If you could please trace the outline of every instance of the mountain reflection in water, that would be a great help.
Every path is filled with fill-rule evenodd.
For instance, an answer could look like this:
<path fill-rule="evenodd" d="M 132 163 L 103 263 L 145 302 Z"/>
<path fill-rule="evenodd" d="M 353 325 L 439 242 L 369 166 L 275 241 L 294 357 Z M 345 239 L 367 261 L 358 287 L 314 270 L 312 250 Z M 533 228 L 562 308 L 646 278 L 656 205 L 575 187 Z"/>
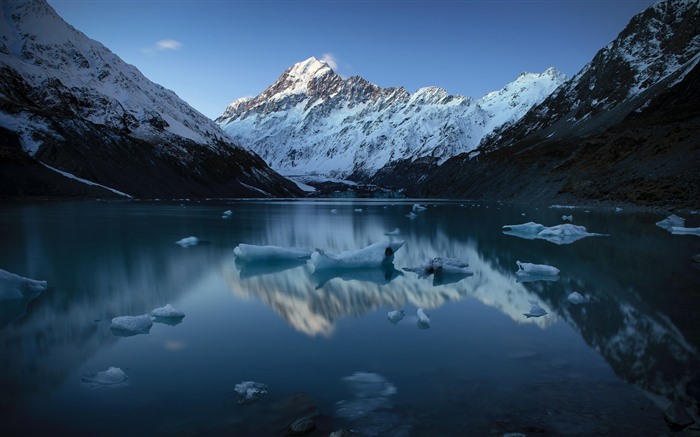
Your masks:
<path fill-rule="evenodd" d="M 218 314 L 213 309 L 241 302 L 262 302 L 302 336 L 320 337 L 331 350 L 345 320 L 364 324 L 379 312 L 387 330 L 415 323 L 416 308 L 424 308 L 430 316 L 431 329 L 414 335 L 430 334 L 448 326 L 455 335 L 493 337 L 493 343 L 504 338 L 490 332 L 491 308 L 508 317 L 511 331 L 532 325 L 542 330 L 560 329 L 564 322 L 607 362 L 617 376 L 640 389 L 662 409 L 674 401 L 692 402 L 700 397 L 700 334 L 697 272 L 687 262 L 697 249 L 696 236 L 674 236 L 653 225 L 659 218 L 651 214 L 616 214 L 608 212 L 577 213 L 577 222 L 609 236 L 584 239 L 568 245 L 555 245 L 543 240 L 526 240 L 503 234 L 501 226 L 519 219 L 523 208 L 494 204 L 489 208 L 441 203 L 411 220 L 404 217 L 414 202 L 362 202 L 363 214 L 355 214 L 352 202 L 209 202 L 178 205 L 137 203 L 61 203 L 7 206 L 0 214 L 0 226 L 8 232 L 0 251 L 3 270 L 48 281 L 50 288 L 32 301 L 0 301 L 1 418 L 6 418 L 32 403 L 38 407 L 59 388 L 76 382 L 69 377 L 83 365 L 118 345 L 129 350 L 129 342 L 148 341 L 160 328 L 185 335 L 193 330 L 211 338 L 219 337 L 229 321 L 212 317 L 212 321 L 188 316 L 185 323 L 151 329 L 151 333 L 130 338 L 115 337 L 108 329 L 111 317 L 143 314 L 171 302 L 186 313 L 201 307 L 206 314 Z M 240 243 L 320 248 L 334 253 L 357 249 L 387 238 L 384 232 L 399 227 L 405 245 L 397 252 L 392 265 L 371 269 L 316 270 L 306 261 L 245 263 L 235 259 L 231 250 Z M 466 260 L 473 275 L 439 281 L 402 270 L 434 257 L 452 257 Z M 516 273 L 518 260 L 557 266 L 561 271 L 558 281 L 519 282 Z M 486 314 L 479 333 L 464 332 L 465 320 L 445 310 L 472 301 Z M 527 209 L 528 218 L 541 223 L 555 223 L 561 211 Z M 211 289 L 211 302 L 196 295 L 203 281 L 222 284 L 221 294 Z M 189 234 L 211 243 L 183 249 L 173 243 Z M 407 316 L 395 326 L 385 320 L 388 311 L 404 309 Z M 534 300 L 548 313 L 542 317 L 525 317 Z M 591 299 L 577 306 L 566 299 L 573 290 Z M 216 361 L 216 350 L 201 349 L 201 363 Z M 221 220 L 221 210 L 236 209 L 235 219 Z M 196 302 L 197 308 L 175 304 L 182 300 Z M 138 389 L 138 378 L 132 378 L 128 389 Z M 387 374 L 401 389 L 407 383 Z M 552 351 L 561 345 L 542 345 Z M 372 369 L 356 368 L 342 374 Z M 177 338 L 166 344 L 184 344 Z"/>

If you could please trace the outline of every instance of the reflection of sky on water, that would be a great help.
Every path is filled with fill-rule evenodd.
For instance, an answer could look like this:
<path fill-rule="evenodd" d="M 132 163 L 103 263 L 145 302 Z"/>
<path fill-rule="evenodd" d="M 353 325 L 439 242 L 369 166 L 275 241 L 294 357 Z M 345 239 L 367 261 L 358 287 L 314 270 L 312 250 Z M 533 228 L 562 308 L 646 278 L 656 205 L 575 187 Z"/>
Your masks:
<path fill-rule="evenodd" d="M 372 367 L 343 368 L 343 362 L 366 362 L 367 347 L 393 349 L 389 335 L 407 336 L 429 347 L 439 365 L 447 337 L 426 337 L 432 335 L 459 336 L 467 344 L 484 341 L 476 350 L 485 356 L 513 343 L 514 353 L 530 354 L 517 345 L 525 331 L 533 342 L 539 337 L 553 339 L 555 343 L 537 346 L 553 354 L 570 346 L 558 342 L 565 323 L 605 359 L 618 376 L 640 388 L 662 408 L 673 399 L 694 399 L 699 391 L 698 322 L 691 317 L 698 303 L 686 298 L 697 285 L 679 260 L 698 248 L 690 242 L 655 228 L 649 216 L 578 213 L 577 221 L 611 236 L 584 239 L 567 246 L 503 235 L 500 226 L 520 216 L 521 208 L 461 208 L 451 203 L 429 208 L 412 221 L 404 217 L 413 203 L 361 202 L 362 214 L 349 202 L 240 202 L 220 205 L 62 204 L 6 208 L 0 214 L 0 225 L 9 232 L 0 252 L 6 270 L 49 282 L 49 289 L 0 326 L 3 407 L 25 400 L 36 402 L 53 392 L 55 416 L 76 406 L 59 400 L 73 399 L 99 417 L 97 406 L 84 405 L 79 376 L 117 366 L 129 367 L 130 384 L 122 401 L 133 395 L 147 405 L 156 405 L 159 397 L 148 391 L 158 384 L 203 400 L 223 384 L 253 378 L 275 381 L 279 356 L 290 366 L 281 374 L 309 381 L 318 376 L 318 389 L 335 379 L 334 366 L 345 375 Z M 393 268 L 315 272 L 310 263 L 237 264 L 231 250 L 240 243 L 319 248 L 332 252 L 357 249 L 387 238 L 385 232 L 399 227 L 405 245 L 396 253 Z M 119 339 L 109 331 L 109 320 L 114 316 L 143 314 L 169 303 L 186 312 L 186 318 L 174 326 L 156 323 L 148 334 Z M 465 259 L 474 275 L 441 286 L 403 269 L 437 256 Z M 517 282 L 515 260 L 554 265 L 561 270 L 560 281 Z M 417 332 L 415 312 L 421 306 L 431 317 L 431 330 Z M 552 223 L 557 211 L 528 210 L 528 217 L 542 223 Z M 566 298 L 573 289 L 593 298 L 591 303 L 571 305 Z M 194 234 L 206 243 L 184 249 L 173 242 Z M 395 326 L 385 316 L 392 309 L 405 309 L 406 317 Z M 546 316 L 527 319 L 532 300 L 549 312 Z M 284 373 L 303 366 L 310 368 L 308 378 Z M 671 311 L 664 295 L 682 302 L 682 309 Z M 361 335 L 373 335 L 374 345 L 361 344 Z M 211 405 L 203 402 L 196 410 L 205 417 Z M 233 209 L 231 219 L 221 220 L 221 210 Z M 534 326 L 538 335 L 523 330 Z M 654 273 L 642 267 L 654 264 Z M 207 368 L 197 379 L 191 375 Z M 505 325 L 496 314 L 507 316 Z M 4 304 L 2 311 L 15 311 Z"/>

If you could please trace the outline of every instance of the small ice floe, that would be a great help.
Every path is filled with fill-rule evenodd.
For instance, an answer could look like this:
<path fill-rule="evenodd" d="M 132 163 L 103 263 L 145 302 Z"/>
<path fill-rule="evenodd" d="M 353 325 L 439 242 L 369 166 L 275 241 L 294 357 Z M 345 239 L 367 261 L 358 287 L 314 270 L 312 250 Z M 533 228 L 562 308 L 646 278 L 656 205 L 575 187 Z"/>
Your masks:
<path fill-rule="evenodd" d="M 530 310 L 526 313 L 522 313 L 528 318 L 537 317 L 545 316 L 544 315 L 548 314 L 543 308 L 539 306 L 538 302 L 534 301 L 529 301 L 531 305 L 531 306 Z"/>
<path fill-rule="evenodd" d="M 412 220 L 416 218 L 417 216 L 418 215 L 413 212 L 409 212 L 409 213 L 405 215 L 408 218 Z"/>
<path fill-rule="evenodd" d="M 157 308 L 152 311 L 151 314 L 153 317 L 153 322 L 165 324 L 173 326 L 181 323 L 185 316 L 184 312 L 177 310 L 170 304 L 167 304 L 163 307 Z"/>
<path fill-rule="evenodd" d="M 394 253 L 403 246 L 404 241 L 382 241 L 358 250 L 352 251 L 345 251 L 338 254 L 327 253 L 319 248 L 311 254 L 311 261 L 317 269 L 332 268 L 360 268 L 379 267 L 389 264 L 393 262 Z"/>
<path fill-rule="evenodd" d="M 568 244 L 572 243 L 586 237 L 593 236 L 601 236 L 604 234 L 593 233 L 589 233 L 584 226 L 579 226 L 569 223 L 557 225 L 550 227 L 546 227 L 540 224 L 532 222 L 518 225 L 505 225 L 503 233 L 527 239 L 543 239 L 559 245 Z"/>
<path fill-rule="evenodd" d="M 332 209 L 329 211 L 333 214 L 337 214 L 338 212 L 338 210 L 336 209 Z"/>
<path fill-rule="evenodd" d="M 518 282 L 531 282 L 544 280 L 545 281 L 555 281 L 559 279 L 558 275 L 561 271 L 557 268 L 552 266 L 541 264 L 524 263 L 519 261 L 516 261 L 518 268 L 516 272 Z"/>
<path fill-rule="evenodd" d="M 196 237 L 192 236 L 189 237 L 183 238 L 182 239 L 175 242 L 177 244 L 184 248 L 196 245 L 201 241 Z"/>
<path fill-rule="evenodd" d="M 147 314 L 136 316 L 122 316 L 113 318 L 111 322 L 111 329 L 113 334 L 119 336 L 130 336 L 149 333 L 153 323 L 151 317 Z"/>
<path fill-rule="evenodd" d="M 400 234 L 400 229 L 398 228 L 393 229 L 395 230 L 385 232 L 384 235 L 389 236 L 399 236 Z"/>
<path fill-rule="evenodd" d="M 573 291 L 568 295 L 567 300 L 571 303 L 576 305 L 588 302 L 589 298 L 585 297 L 581 294 L 579 292 Z"/>
<path fill-rule="evenodd" d="M 677 227 L 675 226 L 671 228 L 671 232 L 672 234 L 681 235 L 696 235 L 700 236 L 700 227 L 693 228 L 681 227 Z"/>
<path fill-rule="evenodd" d="M 312 252 L 311 250 L 270 245 L 263 246 L 243 244 L 240 244 L 234 248 L 234 255 L 239 259 L 246 261 L 281 260 L 295 260 L 306 259 L 310 257 Z"/>
<path fill-rule="evenodd" d="M 244 381 L 235 385 L 235 390 L 238 395 L 238 400 L 236 401 L 240 404 L 247 404 L 255 401 L 259 399 L 264 396 L 267 392 L 268 387 L 264 384 L 259 382 L 249 381 Z"/>
<path fill-rule="evenodd" d="M 419 329 L 428 329 L 430 326 L 430 319 L 429 317 L 422 308 L 418 308 L 416 313 L 417 317 L 417 325 Z"/>
<path fill-rule="evenodd" d="M 619 207 L 616 207 L 615 210 L 615 212 L 619 212 L 623 211 L 623 209 Z"/>
<path fill-rule="evenodd" d="M 227 210 L 223 212 L 222 217 L 223 219 L 227 219 L 231 217 L 233 213 L 231 210 Z"/>
<path fill-rule="evenodd" d="M 2 269 L 0 269 L 0 300 L 19 299 L 31 299 L 37 296 L 48 287 L 47 281 L 41 280 L 36 280 L 20 276 Z"/>
<path fill-rule="evenodd" d="M 656 222 L 656 226 L 660 227 L 670 232 L 673 227 L 685 227 L 685 219 L 681 217 L 674 214 L 671 215 L 660 221 Z"/>
<path fill-rule="evenodd" d="M 561 218 L 562 220 L 567 221 L 572 221 L 573 219 L 573 215 L 562 215 Z"/>
<path fill-rule="evenodd" d="M 357 212 L 361 212 L 364 210 L 361 208 L 355 208 L 354 211 Z"/>
<path fill-rule="evenodd" d="M 124 371 L 117 367 L 109 367 L 107 370 L 88 374 L 81 377 L 81 381 L 87 386 L 92 389 L 109 389 L 123 387 L 128 385 L 128 377 Z"/>
<path fill-rule="evenodd" d="M 433 274 L 433 285 L 441 285 L 456 282 L 474 274 L 466 268 L 470 265 L 465 261 L 454 258 L 449 258 L 435 257 L 427 260 L 419 266 L 404 268 L 404 270 L 417 273 L 420 278 L 426 278 Z"/>
<path fill-rule="evenodd" d="M 392 310 L 394 311 L 390 311 L 387 315 L 388 319 L 391 323 L 396 324 L 402 320 L 405 316 L 405 314 L 404 310 Z"/>
<path fill-rule="evenodd" d="M 420 204 L 414 204 L 412 207 L 412 211 L 415 212 L 421 212 L 427 210 L 427 207 L 424 206 Z"/>

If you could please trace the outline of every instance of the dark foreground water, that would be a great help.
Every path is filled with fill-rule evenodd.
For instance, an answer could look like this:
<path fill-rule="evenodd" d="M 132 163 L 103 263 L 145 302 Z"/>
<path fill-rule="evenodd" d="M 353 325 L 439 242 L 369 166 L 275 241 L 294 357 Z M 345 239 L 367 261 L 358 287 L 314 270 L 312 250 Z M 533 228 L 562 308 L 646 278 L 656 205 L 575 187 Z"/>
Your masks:
<path fill-rule="evenodd" d="M 429 202 L 413 221 L 405 216 L 414 202 L 246 201 L 176 202 L 93 202 L 1 205 L 0 210 L 0 268 L 30 278 L 48 281 L 49 288 L 34 299 L 0 300 L 0 431 L 21 435 L 193 435 L 282 436 L 295 418 L 311 417 L 320 436 L 345 427 L 365 436 L 441 436 L 522 434 L 577 435 L 656 435 L 674 432 L 664 423 L 663 411 L 675 400 L 692 414 L 700 392 L 700 271 L 690 259 L 700 251 L 700 238 L 692 235 L 674 235 L 654 225 L 664 214 L 520 207 L 496 204 Z M 358 249 L 381 240 L 396 227 L 406 244 L 396 253 L 393 268 L 316 272 L 310 263 L 241 265 L 234 260 L 233 249 L 239 243 L 317 248 L 332 252 Z M 609 236 L 590 237 L 565 245 L 504 235 L 501 226 L 532 221 L 549 226 L 562 223 L 561 215 L 573 214 L 573 223 Z M 180 323 L 154 323 L 149 332 L 124 338 L 109 329 L 112 317 L 143 314 L 169 303 L 186 314 Z M 440 282 L 404 270 L 435 256 L 467 259 L 474 275 Z M 554 265 L 562 271 L 557 281 L 518 282 L 517 261 Z M 117 366 L 128 375 L 127 383 L 99 389 L 83 381 L 85 376 Z M 247 380 L 266 384 L 268 393 L 254 402 L 239 404 L 235 386 Z M 536 301 L 548 314 L 528 319 L 530 301 Z M 573 290 L 592 299 L 576 306 L 566 299 Z M 387 312 L 403 309 L 407 317 L 395 324 L 388 322 Z M 185 249 L 174 242 L 192 235 L 203 241 Z M 417 324 L 416 309 L 423 308 L 430 318 L 429 326 Z M 688 217 L 687 226 L 698 226 L 698 215 Z M 230 208 L 231 218 L 221 217 Z"/>

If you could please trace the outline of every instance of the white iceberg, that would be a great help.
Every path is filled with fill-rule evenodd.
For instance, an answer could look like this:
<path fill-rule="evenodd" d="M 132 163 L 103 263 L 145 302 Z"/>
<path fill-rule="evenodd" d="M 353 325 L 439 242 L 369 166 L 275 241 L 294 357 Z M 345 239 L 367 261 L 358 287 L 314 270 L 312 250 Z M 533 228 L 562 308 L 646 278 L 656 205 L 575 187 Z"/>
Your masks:
<path fill-rule="evenodd" d="M 429 317 L 422 308 L 417 308 L 417 313 L 418 321 L 424 323 L 428 324 L 430 323 L 430 319 Z"/>
<path fill-rule="evenodd" d="M 555 276 L 559 274 L 560 270 L 555 267 L 543 264 L 524 263 L 519 261 L 516 261 L 518 268 L 517 274 L 524 275 L 547 276 Z"/>
<path fill-rule="evenodd" d="M 696 235 L 700 236 L 700 227 L 693 228 L 681 227 L 673 226 L 670 230 L 672 234 L 683 235 Z"/>
<path fill-rule="evenodd" d="M 174 309 L 171 304 L 167 304 L 163 307 L 157 308 L 152 311 L 151 314 L 153 317 L 164 318 L 182 318 L 186 315 L 181 311 Z"/>
<path fill-rule="evenodd" d="M 562 215 L 561 218 L 562 220 L 567 221 L 572 221 L 573 219 L 573 215 Z"/>
<path fill-rule="evenodd" d="M 394 254 L 399 248 L 403 246 L 404 241 L 384 241 L 375 243 L 362 249 L 353 251 L 347 251 L 337 254 L 327 253 L 320 249 L 318 249 L 311 254 L 311 261 L 317 269 L 332 268 L 359 268 L 380 267 L 393 261 Z"/>
<path fill-rule="evenodd" d="M 517 236 L 522 238 L 533 239 L 537 238 L 537 234 L 546 228 L 544 225 L 533 222 L 522 223 L 524 224 L 512 225 L 507 225 L 503 226 L 504 232 L 505 234 Z"/>
<path fill-rule="evenodd" d="M 271 245 L 259 246 L 257 245 L 240 244 L 234 248 L 234 255 L 238 258 L 245 261 L 278 260 L 295 260 L 306 259 L 311 256 L 312 251 L 305 249 L 275 246 Z"/>
<path fill-rule="evenodd" d="M 660 221 L 656 222 L 656 226 L 660 227 L 670 232 L 673 227 L 685 227 L 685 219 L 681 217 L 674 214 L 671 215 Z"/>
<path fill-rule="evenodd" d="M 127 386 L 128 375 L 118 367 L 110 367 L 104 371 L 91 373 L 83 376 L 80 380 L 90 388 L 94 389 L 117 388 Z"/>
<path fill-rule="evenodd" d="M 182 247 L 188 247 L 196 245 L 201 241 L 196 237 L 192 236 L 188 237 L 186 237 L 179 240 L 174 242 Z"/>
<path fill-rule="evenodd" d="M 0 269 L 0 300 L 9 299 L 33 298 L 37 296 L 47 288 L 47 281 L 36 280 L 20 276 L 16 274 Z"/>
<path fill-rule="evenodd" d="M 404 318 L 405 314 L 406 313 L 402 310 L 392 310 L 394 311 L 390 311 L 387 315 L 388 319 L 391 323 L 396 324 Z"/>
<path fill-rule="evenodd" d="M 395 230 L 385 232 L 384 235 L 389 236 L 399 236 L 400 234 L 400 229 L 398 228 L 393 229 Z"/>
<path fill-rule="evenodd" d="M 421 212 L 426 210 L 428 209 L 424 206 L 420 204 L 414 204 L 412 207 L 412 211 L 415 212 Z"/>
<path fill-rule="evenodd" d="M 409 213 L 405 215 L 408 218 L 412 220 L 416 218 L 417 216 L 418 215 L 413 212 L 409 212 Z"/>
<path fill-rule="evenodd" d="M 223 212 L 223 215 L 226 216 L 231 216 L 233 214 L 232 210 L 227 210 Z"/>
<path fill-rule="evenodd" d="M 235 390 L 238 395 L 238 404 L 247 404 L 259 399 L 266 394 L 268 389 L 267 385 L 258 382 L 250 381 L 244 381 L 235 385 Z"/>
<path fill-rule="evenodd" d="M 151 317 L 147 314 L 136 316 L 122 316 L 113 318 L 111 322 L 111 327 L 113 334 L 121 336 L 129 336 L 148 333 L 153 324 Z"/>
<path fill-rule="evenodd" d="M 530 222 L 518 225 L 509 225 L 503 226 L 505 234 L 528 239 L 543 239 L 559 245 L 572 243 L 580 239 L 591 236 L 601 236 L 604 234 L 594 233 L 589 233 L 585 227 L 567 223 L 549 227 L 533 222 Z"/>
<path fill-rule="evenodd" d="M 522 313 L 528 318 L 537 317 L 545 316 L 544 315 L 548 314 L 544 309 L 539 306 L 538 302 L 534 301 L 530 301 L 531 306 L 530 310 L 526 313 Z"/>
<path fill-rule="evenodd" d="M 571 303 L 576 305 L 584 303 L 589 301 L 589 299 L 578 292 L 574 291 L 568 295 L 567 300 Z"/>

